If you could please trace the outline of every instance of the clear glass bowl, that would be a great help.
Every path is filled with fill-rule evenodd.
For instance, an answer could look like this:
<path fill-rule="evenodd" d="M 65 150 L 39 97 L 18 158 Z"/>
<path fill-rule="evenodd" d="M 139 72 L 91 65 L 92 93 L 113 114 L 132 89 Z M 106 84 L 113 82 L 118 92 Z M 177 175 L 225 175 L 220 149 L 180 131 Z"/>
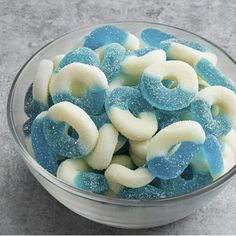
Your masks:
<path fill-rule="evenodd" d="M 146 201 L 130 200 L 110 198 L 106 196 L 86 192 L 67 185 L 43 169 L 30 155 L 26 149 L 22 127 L 23 124 L 27 118 L 24 112 L 24 97 L 27 89 L 32 82 L 36 69 L 37 65 L 41 59 L 52 58 L 56 55 L 65 53 L 73 48 L 81 37 L 97 27 L 97 25 L 78 29 L 72 32 L 66 34 L 54 40 L 46 45 L 38 51 L 26 62 L 17 75 L 13 83 L 9 94 L 7 110 L 8 120 L 9 126 L 18 148 L 25 162 L 34 176 L 50 194 L 64 205 L 76 213 L 94 221 L 113 226 L 125 228 L 145 228 L 164 225 L 185 217 L 201 207 L 209 203 L 216 195 L 222 191 L 232 177 L 236 172 L 236 166 L 225 175 L 213 183 L 201 189 L 178 197 L 169 198 L 158 200 Z M 142 29 L 148 27 L 157 28 L 183 38 L 195 41 L 204 45 L 216 53 L 219 59 L 218 65 L 228 77 L 235 78 L 236 69 L 236 65 L 232 58 L 221 49 L 207 40 L 199 36 L 181 29 L 161 24 L 142 22 L 116 22 L 111 24 L 124 28 L 133 33 L 137 33 Z"/>

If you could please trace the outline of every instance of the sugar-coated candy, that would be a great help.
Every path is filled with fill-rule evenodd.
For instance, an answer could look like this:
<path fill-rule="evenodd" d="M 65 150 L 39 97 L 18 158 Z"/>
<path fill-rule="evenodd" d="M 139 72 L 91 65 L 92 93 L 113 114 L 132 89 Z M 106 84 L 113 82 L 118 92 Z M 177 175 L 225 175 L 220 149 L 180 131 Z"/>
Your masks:
<path fill-rule="evenodd" d="M 166 55 L 164 51 L 162 50 L 153 50 L 151 51 L 146 53 L 146 54 L 142 56 L 130 55 L 132 56 L 127 56 L 122 63 L 122 69 L 123 73 L 124 73 L 131 77 L 130 81 L 131 80 L 133 80 L 132 85 L 134 85 L 138 84 L 144 70 L 150 65 L 154 63 L 156 63 L 166 61 Z M 132 83 L 130 82 L 129 82 L 130 84 Z"/>
<path fill-rule="evenodd" d="M 56 153 L 53 149 L 48 143 L 45 137 L 44 132 L 44 121 L 47 114 L 47 112 L 41 112 L 36 118 L 33 122 L 31 129 L 32 146 L 36 161 L 45 169 L 52 174 L 55 175 L 58 167 L 56 157 Z"/>
<path fill-rule="evenodd" d="M 204 144 L 199 152 L 194 158 L 191 163 L 192 168 L 193 167 L 194 171 L 200 174 L 209 174 L 209 172 L 213 179 L 216 179 L 220 177 L 229 171 L 236 163 L 235 155 L 233 151 L 230 146 L 226 143 L 218 141 L 216 137 L 212 135 L 208 135 Z"/>
<path fill-rule="evenodd" d="M 99 134 L 96 126 L 87 113 L 83 110 L 77 106 L 69 102 L 62 102 L 54 105 L 47 111 L 47 115 L 44 121 L 44 131 L 45 137 L 48 143 L 58 154 L 72 158 L 80 158 L 85 156 L 89 154 L 94 148 L 97 142 Z M 75 129 L 79 136 L 78 140 L 68 135 L 68 130 L 71 125 Z"/>
<path fill-rule="evenodd" d="M 212 134 L 218 137 L 226 135 L 230 131 L 236 120 L 236 106 L 235 108 L 236 100 L 236 94 L 230 90 L 224 87 L 220 86 L 210 86 L 198 92 L 198 93 L 191 105 L 192 118 L 201 124 L 207 134 Z M 215 113 L 213 108 L 215 107 Z"/>
<path fill-rule="evenodd" d="M 80 189 L 91 192 L 98 193 L 104 193 L 107 189 L 108 188 L 106 180 L 104 176 L 103 175 L 91 172 L 91 168 L 87 165 L 85 161 L 81 159 L 67 159 L 61 163 L 57 171 L 57 177 L 59 178 L 68 184 Z"/>
<path fill-rule="evenodd" d="M 151 137 L 156 132 L 157 128 L 157 122 L 153 108 L 143 99 L 139 90 L 131 87 L 123 86 L 124 87 L 117 88 L 113 90 L 106 100 L 105 105 L 106 111 L 110 120 L 120 133 L 129 139 L 138 141 L 142 141 Z M 145 129 L 142 128 L 145 127 Z"/>
<path fill-rule="evenodd" d="M 217 59 L 216 55 L 211 52 L 203 52 L 191 47 L 190 45 L 186 45 L 181 43 L 182 42 L 177 42 L 169 40 L 165 40 L 167 41 L 162 41 L 160 44 L 160 48 L 166 51 L 168 61 L 169 60 L 180 60 L 189 64 L 193 66 L 201 59 L 204 58 L 208 60 L 214 65 L 216 65 L 217 61 Z"/>
<path fill-rule="evenodd" d="M 181 121 L 172 124 L 168 126 L 160 131 L 152 138 L 148 147 L 147 158 L 147 164 L 148 168 L 153 175 L 162 179 L 169 179 L 178 177 L 183 171 L 190 163 L 193 158 L 195 153 L 198 151 L 205 140 L 205 135 L 204 131 L 201 126 L 197 122 L 193 121 Z"/>
<path fill-rule="evenodd" d="M 143 200 L 154 200 L 164 198 L 166 197 L 166 195 L 164 191 L 158 188 L 151 185 L 147 185 L 139 188 L 125 188 L 119 193 L 119 197 L 126 199 Z"/>
<path fill-rule="evenodd" d="M 88 48 L 84 47 L 82 47 L 74 50 L 66 54 L 60 61 L 54 71 L 54 73 L 58 73 L 61 69 L 70 64 L 75 63 L 81 63 L 90 65 L 94 66 L 99 67 L 100 62 L 99 61 L 98 55 L 92 50 Z"/>
<path fill-rule="evenodd" d="M 134 164 L 132 162 L 131 158 L 127 155 L 114 155 L 112 159 L 111 164 L 118 164 L 123 166 L 129 169 L 134 169 Z M 114 182 L 110 179 L 108 177 L 107 181 L 109 188 L 113 193 L 117 194 L 121 192 L 124 187 L 124 186 L 116 182 Z"/>
<path fill-rule="evenodd" d="M 118 43 L 122 45 L 127 49 L 125 50 L 134 50 L 139 48 L 139 41 L 137 37 L 130 33 L 122 29 L 115 26 L 110 25 L 106 25 L 95 29 L 87 36 L 86 35 L 81 44 L 85 47 L 91 48 L 91 49 L 95 50 L 107 44 L 112 43 Z"/>
<path fill-rule="evenodd" d="M 172 38 L 174 38 L 176 37 L 172 35 L 155 28 L 147 28 L 142 31 L 141 32 L 139 36 L 141 45 L 142 46 L 156 47 L 159 48 L 161 42 Z"/>
<path fill-rule="evenodd" d="M 103 106 L 106 93 L 106 88 L 108 87 L 108 83 L 106 77 L 102 71 L 96 67 L 90 65 L 79 63 L 73 63 L 66 66 L 58 73 L 50 87 L 50 93 L 52 97 L 54 103 L 58 103 L 64 101 L 68 101 L 80 107 L 90 114 L 97 114 L 101 111 Z M 73 87 L 75 88 L 73 92 Z"/>
<path fill-rule="evenodd" d="M 115 152 L 119 151 L 126 143 L 127 141 L 127 137 L 126 139 L 123 135 L 119 134 L 118 139 L 117 146 L 116 144 Z"/>
<path fill-rule="evenodd" d="M 156 108 L 169 111 L 178 110 L 187 107 L 191 102 L 195 96 L 198 91 L 198 81 L 196 73 L 191 66 L 186 63 L 181 61 L 177 61 L 173 60 L 160 63 L 155 63 L 151 65 L 145 69 L 141 79 L 140 86 L 141 91 L 143 96 L 150 104 Z M 161 82 L 166 79 L 173 79 L 177 81 L 177 86 L 173 89 L 166 88 Z"/>
<path fill-rule="evenodd" d="M 98 49 L 99 55 L 101 62 L 100 68 L 104 73 L 106 76 L 109 83 L 111 82 L 120 71 L 121 67 L 121 63 L 124 59 L 126 50 L 125 49 L 124 47 L 117 43 L 114 43 L 103 46 L 103 47 Z"/>
<path fill-rule="evenodd" d="M 203 58 L 204 59 L 199 60 L 194 66 L 194 68 L 199 77 L 200 77 L 205 81 L 211 86 L 215 86 L 216 85 L 225 87 L 229 89 L 230 89 L 236 93 L 236 86 L 234 82 L 230 79 L 225 77 L 221 71 L 214 65 L 209 61 L 208 60 Z"/>
<path fill-rule="evenodd" d="M 132 188 L 136 188 L 144 186 L 150 183 L 154 178 L 154 177 L 148 169 L 143 167 L 137 168 L 139 169 L 132 170 L 122 165 L 118 164 L 112 164 L 106 169 L 105 174 L 105 176 L 108 181 L 113 181 L 111 182 L 117 183 L 126 187 Z"/>

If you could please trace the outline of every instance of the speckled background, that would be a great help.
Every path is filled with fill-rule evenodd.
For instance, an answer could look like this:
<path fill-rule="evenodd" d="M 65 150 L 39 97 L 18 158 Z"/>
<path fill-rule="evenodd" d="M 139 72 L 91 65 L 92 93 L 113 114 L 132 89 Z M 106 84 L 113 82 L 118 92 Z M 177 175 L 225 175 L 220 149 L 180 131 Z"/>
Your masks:
<path fill-rule="evenodd" d="M 132 0 L 128 1 L 122 0 L 115 0 L 91 1 L 87 0 L 55 1 L 21 0 L 16 1 L 0 0 L 0 114 L 0 207 L 0 233 L 5 234 L 236 234 L 236 179 L 210 204 L 185 219 L 169 225 L 145 230 L 128 230 L 118 229 L 97 224 L 75 214 L 63 206 L 47 193 L 34 178 L 28 170 L 17 151 L 10 133 L 7 127 L 6 114 L 6 105 L 8 92 L 15 75 L 22 65 L 35 51 L 54 38 L 75 28 L 89 24 L 101 23 L 105 20 L 144 20 L 169 24 L 189 30 L 207 38 L 226 50 L 236 60 L 236 0 L 178 0 L 174 1 L 168 0 Z"/>

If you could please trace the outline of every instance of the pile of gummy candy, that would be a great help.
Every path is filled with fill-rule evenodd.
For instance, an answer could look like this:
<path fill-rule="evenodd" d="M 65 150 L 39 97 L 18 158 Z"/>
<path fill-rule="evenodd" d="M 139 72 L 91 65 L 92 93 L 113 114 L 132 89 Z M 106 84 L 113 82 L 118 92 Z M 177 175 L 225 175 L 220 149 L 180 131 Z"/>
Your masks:
<path fill-rule="evenodd" d="M 80 189 L 109 196 L 130 199 L 157 199 L 181 195 L 206 186 L 226 173 L 235 166 L 236 148 L 236 133 L 233 129 L 236 119 L 236 85 L 216 67 L 217 57 L 213 52 L 198 43 L 179 38 L 154 28 L 146 28 L 136 36 L 125 30 L 111 25 L 107 25 L 95 29 L 81 39 L 76 48 L 64 55 L 59 55 L 54 58 L 40 61 L 32 83 L 25 96 L 25 112 L 29 118 L 24 124 L 23 129 L 25 134 L 27 149 L 42 167 L 68 184 Z"/>

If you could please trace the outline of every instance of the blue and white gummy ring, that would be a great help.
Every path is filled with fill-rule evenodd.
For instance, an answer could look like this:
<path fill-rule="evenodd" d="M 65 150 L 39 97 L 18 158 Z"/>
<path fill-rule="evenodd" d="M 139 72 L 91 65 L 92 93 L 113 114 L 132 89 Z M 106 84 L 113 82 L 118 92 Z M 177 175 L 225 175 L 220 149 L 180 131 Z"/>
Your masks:
<path fill-rule="evenodd" d="M 198 91 L 198 80 L 197 75 L 193 68 L 185 62 L 172 60 L 160 63 L 155 63 L 151 65 L 145 69 L 141 79 L 140 85 L 140 89 L 143 96 L 152 106 L 159 109 L 171 111 L 183 109 L 189 105 L 197 93 Z M 167 79 L 170 80 L 175 80 L 178 86 L 172 89 L 165 87 L 161 82 Z"/>
<path fill-rule="evenodd" d="M 45 138 L 44 131 L 44 123 L 47 113 L 46 111 L 41 113 L 40 113 L 33 122 L 31 129 L 31 135 L 33 151 L 36 161 L 45 169 L 52 174 L 55 175 L 58 166 L 56 158 L 57 154 L 49 144 Z"/>
<path fill-rule="evenodd" d="M 157 130 L 157 122 L 153 108 L 143 99 L 139 90 L 131 87 L 124 86 L 119 88 L 114 89 L 111 93 L 107 98 L 105 104 L 106 111 L 108 116 L 112 123 L 116 128 L 119 132 L 129 139 L 138 141 L 142 141 L 147 139 L 153 136 Z M 145 127 L 145 129 L 142 128 Z"/>
<path fill-rule="evenodd" d="M 236 108 L 234 104 L 236 103 L 236 94 L 232 91 L 224 87 L 220 86 L 212 86 L 204 89 L 199 92 L 198 93 L 191 105 L 192 118 L 201 124 L 207 134 L 212 134 L 218 137 L 226 135 L 231 129 L 235 123 L 236 117 Z"/>
<path fill-rule="evenodd" d="M 77 106 L 69 102 L 62 102 L 54 105 L 47 111 L 47 115 L 44 121 L 44 131 L 45 137 L 48 143 L 56 153 L 66 157 L 75 158 L 82 158 L 90 153 L 94 148 L 97 142 L 99 133 L 96 126 L 87 113 L 83 110 Z M 69 136 L 68 131 L 69 127 L 73 127 L 76 132 L 78 133 L 79 137 L 78 139 Z"/>
<path fill-rule="evenodd" d="M 80 107 L 90 114 L 97 114 L 101 111 L 104 104 L 104 99 L 106 94 L 106 90 L 108 86 L 107 78 L 103 72 L 98 68 L 94 66 L 89 65 L 80 63 L 73 63 L 64 67 L 56 76 L 50 86 L 50 93 L 52 97 L 54 103 L 58 103 L 64 101 L 68 101 Z"/>
<path fill-rule="evenodd" d="M 93 173 L 91 168 L 88 165 L 83 159 L 67 159 L 60 164 L 57 171 L 57 177 L 64 181 L 66 183 L 77 188 L 83 189 L 83 190 L 96 193 L 104 193 L 107 189 L 108 188 L 106 180 L 104 176 L 100 174 L 96 173 Z"/>
<path fill-rule="evenodd" d="M 125 47 L 127 51 L 128 50 L 134 50 L 139 48 L 139 41 L 137 37 L 127 31 L 124 30 L 115 26 L 110 25 L 107 25 L 94 29 L 87 37 L 86 35 L 80 44 L 93 50 L 95 50 L 107 44 L 112 43 L 118 43 Z"/>
<path fill-rule="evenodd" d="M 160 44 L 160 48 L 162 49 L 166 52 L 168 61 L 169 60 L 180 60 L 185 62 L 193 66 L 201 59 L 204 58 L 210 61 L 213 65 L 217 65 L 217 56 L 211 52 L 204 51 L 200 51 L 194 48 L 197 45 L 193 45 L 190 48 L 190 44 L 186 45 L 182 44 L 181 41 L 175 41 L 171 39 L 170 40 L 162 41 Z"/>
<path fill-rule="evenodd" d="M 172 124 L 163 129 L 156 134 L 151 140 L 147 150 L 147 164 L 148 168 L 153 175 L 162 179 L 169 179 L 178 177 L 190 163 L 194 156 L 196 152 L 198 152 L 201 146 L 205 140 L 205 134 L 200 124 L 194 121 L 181 121 Z"/>

